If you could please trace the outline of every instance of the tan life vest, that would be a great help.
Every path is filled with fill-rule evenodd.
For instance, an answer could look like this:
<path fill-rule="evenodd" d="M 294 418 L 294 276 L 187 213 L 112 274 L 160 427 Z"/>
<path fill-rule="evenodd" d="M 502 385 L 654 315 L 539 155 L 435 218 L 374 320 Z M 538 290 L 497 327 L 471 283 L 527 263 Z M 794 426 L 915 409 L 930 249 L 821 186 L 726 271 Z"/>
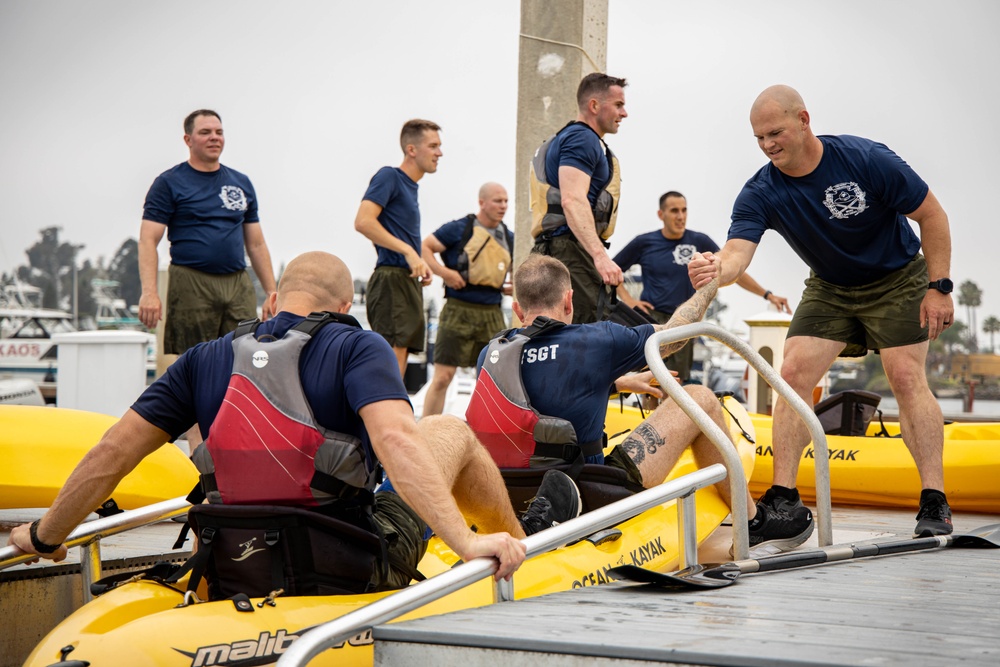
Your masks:
<path fill-rule="evenodd" d="M 561 192 L 557 187 L 550 185 L 545 168 L 546 157 L 554 139 L 569 127 L 575 124 L 584 124 L 577 121 L 573 121 L 543 142 L 536 151 L 531 161 L 529 171 L 530 193 L 530 208 L 532 212 L 532 237 L 536 239 L 544 232 L 549 232 L 568 224 L 561 204 Z M 601 142 L 604 147 L 611 174 L 608 183 L 599 193 L 592 208 L 596 231 L 601 239 L 606 240 L 612 236 L 616 223 L 621 181 L 619 162 L 602 138 Z"/>
<path fill-rule="evenodd" d="M 510 251 L 498 242 L 492 231 L 476 223 L 476 215 L 470 214 L 467 218 L 468 222 L 463 238 L 466 239 L 461 252 L 457 259 L 456 269 L 466 282 L 467 286 L 486 287 L 498 290 L 502 288 L 511 266 L 512 257 Z M 497 228 L 507 238 L 509 232 L 502 221 Z"/>

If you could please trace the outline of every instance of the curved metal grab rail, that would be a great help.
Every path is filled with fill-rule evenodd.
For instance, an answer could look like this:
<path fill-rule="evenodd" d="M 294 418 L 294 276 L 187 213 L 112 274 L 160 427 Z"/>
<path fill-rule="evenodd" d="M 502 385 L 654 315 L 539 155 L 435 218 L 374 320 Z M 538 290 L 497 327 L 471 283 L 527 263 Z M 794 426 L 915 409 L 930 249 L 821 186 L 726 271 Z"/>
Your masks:
<path fill-rule="evenodd" d="M 707 414 L 671 375 L 662 358 L 659 351 L 661 344 L 674 342 L 685 339 L 682 326 L 672 329 L 656 332 L 647 340 L 644 350 L 647 363 L 663 390 L 667 393 L 710 440 L 722 456 L 727 470 L 740 472 L 728 476 L 732 501 L 731 508 L 733 519 L 733 555 L 736 560 L 749 559 L 749 546 L 748 513 L 745 475 L 739 454 L 729 437 Z"/>
<path fill-rule="evenodd" d="M 669 374 L 659 355 L 659 345 L 706 335 L 721 342 L 742 356 L 793 409 L 805 423 L 812 437 L 815 461 L 815 478 L 818 536 L 819 546 L 830 546 L 833 542 L 832 531 L 829 461 L 829 453 L 825 432 L 813 409 L 797 394 L 763 358 L 744 341 L 725 329 L 713 324 L 701 322 L 685 325 L 655 333 L 646 343 L 645 353 L 650 367 L 662 387 L 710 438 L 722 454 L 730 470 L 742 470 L 741 463 L 728 439 Z M 736 487 L 745 477 L 742 473 L 729 475 L 733 499 L 734 533 L 734 549 L 737 560 L 748 557 L 745 552 L 747 543 L 746 508 L 742 508 L 742 522 L 738 518 L 739 505 L 745 505 L 745 495 L 742 488 L 737 492 Z M 726 443 L 720 447 L 717 435 L 721 435 Z M 734 457 L 738 468 L 731 467 L 730 458 Z M 742 545 L 736 543 L 738 538 Z"/>
<path fill-rule="evenodd" d="M 419 583 L 415 584 L 306 632 L 290 646 L 277 662 L 277 667 L 302 667 L 325 650 L 333 647 L 366 629 L 392 620 L 401 615 L 492 575 L 497 570 L 497 562 L 491 558 L 478 558 Z M 574 519 L 527 537 L 523 540 L 529 558 L 590 535 L 595 531 L 619 523 L 671 499 L 679 498 L 683 500 L 698 489 L 723 480 L 726 475 L 726 468 L 719 463 L 586 513 Z M 686 529 L 690 532 L 690 539 L 694 539 L 693 524 Z"/>
<path fill-rule="evenodd" d="M 163 520 L 186 513 L 190 505 L 184 496 L 155 503 L 148 506 L 83 523 L 71 532 L 64 543 L 69 548 L 80 546 L 82 550 L 97 543 L 102 538 Z M 0 570 L 38 558 L 35 554 L 22 554 L 13 546 L 0 548 Z M 92 560 L 86 552 L 81 552 L 81 566 L 85 571 Z M 96 559 L 98 570 L 93 580 L 100 579 L 100 559 Z"/>

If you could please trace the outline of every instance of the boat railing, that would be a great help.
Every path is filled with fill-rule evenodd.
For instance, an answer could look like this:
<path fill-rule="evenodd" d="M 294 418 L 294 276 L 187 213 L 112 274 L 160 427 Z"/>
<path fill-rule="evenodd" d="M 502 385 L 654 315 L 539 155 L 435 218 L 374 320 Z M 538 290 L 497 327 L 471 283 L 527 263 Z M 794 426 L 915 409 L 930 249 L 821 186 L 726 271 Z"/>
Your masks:
<path fill-rule="evenodd" d="M 102 577 L 101 538 L 116 534 L 171 518 L 186 513 L 191 504 L 183 496 L 84 523 L 74 529 L 64 542 L 68 548 L 79 547 L 84 602 L 89 602 L 92 598 L 89 585 Z M 0 570 L 38 558 L 35 554 L 24 554 L 12 546 L 0 548 Z"/>
<path fill-rule="evenodd" d="M 697 544 L 695 520 L 695 493 L 698 489 L 722 481 L 726 475 L 726 468 L 721 464 L 714 464 L 600 508 L 592 510 L 576 518 L 527 537 L 523 541 L 529 558 L 592 535 L 597 531 L 613 526 L 667 501 L 677 499 L 679 541 L 682 545 L 681 566 L 697 563 Z M 494 558 L 478 558 L 401 590 L 306 632 L 289 647 L 278 661 L 277 667 L 303 667 L 321 653 L 377 625 L 391 621 L 408 612 L 493 575 L 499 566 Z M 494 601 L 510 601 L 514 599 L 515 572 L 510 581 L 497 581 L 494 590 Z"/>
<path fill-rule="evenodd" d="M 815 460 L 815 478 L 818 536 L 820 546 L 832 545 L 831 501 L 828 445 L 823 427 L 813 410 L 750 345 L 732 333 L 714 324 L 699 322 L 656 332 L 646 341 L 645 352 L 647 362 L 661 386 L 666 392 L 711 440 L 719 450 L 730 473 L 729 480 L 732 497 L 734 555 L 737 560 L 748 558 L 748 539 L 746 497 L 744 486 L 745 480 L 740 459 L 731 441 L 671 376 L 660 356 L 660 345 L 701 336 L 708 336 L 726 345 L 745 359 L 792 408 L 804 422 L 811 434 Z"/>

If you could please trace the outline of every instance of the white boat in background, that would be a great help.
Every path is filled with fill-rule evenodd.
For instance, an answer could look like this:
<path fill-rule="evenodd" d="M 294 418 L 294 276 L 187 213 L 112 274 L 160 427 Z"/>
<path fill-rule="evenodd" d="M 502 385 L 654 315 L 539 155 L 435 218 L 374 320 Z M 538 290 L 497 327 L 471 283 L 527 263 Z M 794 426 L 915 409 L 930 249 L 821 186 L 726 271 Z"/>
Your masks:
<path fill-rule="evenodd" d="M 17 285 L 5 285 L 0 292 L 0 380 L 14 380 L 29 379 L 37 385 L 42 396 L 49 402 L 55 402 L 58 376 L 58 347 L 52 340 L 54 335 L 77 332 L 73 315 L 65 311 L 38 307 L 40 300 L 40 290 L 31 286 Z M 147 381 L 153 381 L 156 368 L 156 339 L 153 333 L 144 333 L 147 337 Z M 107 328 L 132 328 L 119 317 L 115 323 L 108 322 Z"/>
<path fill-rule="evenodd" d="M 93 297 L 97 305 L 96 318 L 97 329 L 121 329 L 147 331 L 137 316 L 138 307 L 129 308 L 126 302 L 119 294 L 120 282 L 112 280 L 93 279 L 90 283 Z"/>
<path fill-rule="evenodd" d="M 75 332 L 70 314 L 58 310 L 44 309 L 0 308 L 0 378 L 28 378 L 40 385 L 44 394 L 50 389 L 54 392 L 57 368 L 57 352 L 52 340 L 54 334 Z"/>

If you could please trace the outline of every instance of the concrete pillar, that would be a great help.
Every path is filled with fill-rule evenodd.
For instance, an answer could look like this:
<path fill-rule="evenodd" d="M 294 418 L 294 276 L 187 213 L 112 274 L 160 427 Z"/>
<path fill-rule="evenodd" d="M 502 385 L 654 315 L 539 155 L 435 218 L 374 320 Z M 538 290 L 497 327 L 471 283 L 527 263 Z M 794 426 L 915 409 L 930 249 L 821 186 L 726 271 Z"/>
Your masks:
<path fill-rule="evenodd" d="M 515 211 L 515 238 L 514 267 L 518 266 L 528 254 L 533 244 L 530 233 L 531 215 L 529 208 L 529 162 L 541 142 L 577 116 L 576 91 L 580 80 L 589 73 L 606 70 L 608 0 L 522 0 L 517 117 Z"/>
<path fill-rule="evenodd" d="M 768 310 L 744 321 L 749 327 L 749 345 L 769 363 L 776 371 L 780 372 L 783 355 L 784 342 L 792 316 L 771 310 Z M 746 405 L 748 413 L 771 414 L 777 397 L 764 380 L 753 368 L 748 367 L 747 400 Z"/>

